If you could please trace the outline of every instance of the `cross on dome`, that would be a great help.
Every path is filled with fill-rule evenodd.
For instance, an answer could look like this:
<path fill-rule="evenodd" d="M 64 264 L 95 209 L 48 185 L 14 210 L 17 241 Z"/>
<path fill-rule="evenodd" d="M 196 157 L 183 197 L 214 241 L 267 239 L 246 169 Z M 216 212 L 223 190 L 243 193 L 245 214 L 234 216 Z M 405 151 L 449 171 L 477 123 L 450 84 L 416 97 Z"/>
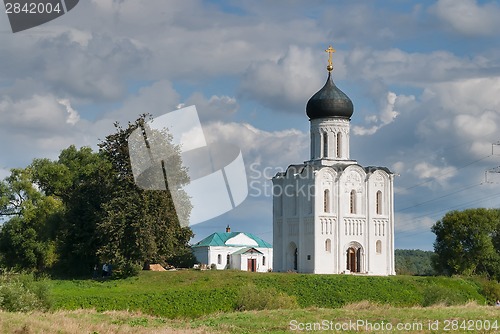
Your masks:
<path fill-rule="evenodd" d="M 329 55 L 327 70 L 330 72 L 333 70 L 333 66 L 332 59 L 333 53 L 336 51 L 331 45 L 324 51 L 330 54 Z"/>

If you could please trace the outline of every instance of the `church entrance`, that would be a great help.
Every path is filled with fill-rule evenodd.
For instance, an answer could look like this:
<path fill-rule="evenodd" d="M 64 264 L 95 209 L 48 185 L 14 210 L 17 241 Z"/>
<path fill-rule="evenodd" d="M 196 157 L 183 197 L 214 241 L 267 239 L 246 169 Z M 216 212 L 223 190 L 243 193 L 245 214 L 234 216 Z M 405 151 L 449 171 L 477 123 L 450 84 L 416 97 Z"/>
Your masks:
<path fill-rule="evenodd" d="M 361 248 L 356 249 L 352 247 L 351 247 L 347 249 L 347 255 L 346 253 L 347 260 L 346 269 L 353 273 L 359 273 L 361 270 Z"/>
<path fill-rule="evenodd" d="M 256 259 L 248 259 L 247 262 L 247 271 L 256 272 Z"/>

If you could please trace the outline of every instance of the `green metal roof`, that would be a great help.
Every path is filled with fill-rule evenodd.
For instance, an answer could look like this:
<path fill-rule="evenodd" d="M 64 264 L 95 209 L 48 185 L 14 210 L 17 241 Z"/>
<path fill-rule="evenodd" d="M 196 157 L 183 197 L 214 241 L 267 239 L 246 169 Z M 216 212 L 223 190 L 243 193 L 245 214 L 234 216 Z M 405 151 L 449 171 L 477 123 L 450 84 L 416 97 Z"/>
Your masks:
<path fill-rule="evenodd" d="M 246 247 L 232 253 L 231 255 L 236 255 L 248 253 L 255 253 L 264 254 L 253 247 Z"/>
<path fill-rule="evenodd" d="M 192 246 L 192 247 L 215 246 L 244 246 L 255 247 L 268 248 L 272 248 L 271 244 L 256 236 L 250 233 L 238 232 L 215 232 Z M 243 234 L 257 243 L 257 246 L 253 245 L 241 245 L 225 244 L 228 240 L 240 234 Z"/>

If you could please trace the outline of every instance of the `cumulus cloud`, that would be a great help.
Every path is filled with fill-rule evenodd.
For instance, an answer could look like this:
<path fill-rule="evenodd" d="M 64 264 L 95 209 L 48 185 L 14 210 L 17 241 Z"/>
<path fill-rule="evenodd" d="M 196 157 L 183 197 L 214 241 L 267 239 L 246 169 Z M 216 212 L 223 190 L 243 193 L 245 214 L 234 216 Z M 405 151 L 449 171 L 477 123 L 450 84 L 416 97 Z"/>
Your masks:
<path fill-rule="evenodd" d="M 441 185 L 445 185 L 448 180 L 457 175 L 457 168 L 453 166 L 449 166 L 441 167 L 433 165 L 428 162 L 422 162 L 415 165 L 413 169 L 414 173 L 419 179 L 426 180 L 434 180 Z"/>
<path fill-rule="evenodd" d="M 500 7 L 497 2 L 488 2 L 481 5 L 475 0 L 463 0 L 459 1 L 451 0 L 439 0 L 435 5 L 430 8 L 430 12 L 432 13 L 459 34 L 471 36 L 484 35 L 495 35 L 500 27 L 500 23 L 498 19 L 500 15 Z"/>
<path fill-rule="evenodd" d="M 269 60 L 257 61 L 252 64 L 245 73 L 239 90 L 242 97 L 254 99 L 266 106 L 276 110 L 304 113 L 304 106 L 307 101 L 314 93 L 322 87 L 326 78 L 326 72 L 323 67 L 317 65 L 323 63 L 326 64 L 326 58 L 322 53 L 314 52 L 309 48 L 303 48 L 296 46 L 290 46 L 285 54 L 279 58 L 274 60 Z M 324 56 L 322 62 L 320 56 Z"/>
<path fill-rule="evenodd" d="M 66 120 L 67 123 L 73 125 L 77 123 L 79 121 L 80 117 L 77 111 L 73 109 L 69 100 L 67 99 L 60 99 L 56 101 L 67 108 L 66 109 L 68 116 Z"/>
<path fill-rule="evenodd" d="M 304 161 L 308 156 L 307 151 L 309 147 L 309 134 L 294 129 L 290 129 L 278 131 L 267 131 L 259 129 L 247 123 L 234 123 L 212 122 L 203 127 L 209 143 L 221 140 L 232 143 L 241 148 L 247 163 L 257 162 L 265 167 L 279 167 L 288 166 L 289 164 Z"/>
<path fill-rule="evenodd" d="M 353 133 L 357 135 L 371 135 L 375 133 L 380 129 L 385 126 L 393 122 L 400 113 L 394 109 L 398 101 L 400 105 L 404 105 L 414 101 L 415 100 L 414 96 L 397 95 L 393 92 L 387 92 L 385 104 L 381 109 L 378 115 L 373 115 L 366 117 L 365 121 L 369 124 L 374 124 L 368 127 L 358 126 L 353 126 Z"/>
<path fill-rule="evenodd" d="M 228 120 L 233 117 L 239 108 L 239 104 L 235 97 L 232 97 L 223 95 L 221 96 L 213 95 L 209 98 L 205 97 L 201 92 L 195 92 L 187 99 L 185 103 L 181 103 L 182 106 L 191 105 L 195 105 L 196 107 L 201 121 L 204 122 L 212 120 Z"/>

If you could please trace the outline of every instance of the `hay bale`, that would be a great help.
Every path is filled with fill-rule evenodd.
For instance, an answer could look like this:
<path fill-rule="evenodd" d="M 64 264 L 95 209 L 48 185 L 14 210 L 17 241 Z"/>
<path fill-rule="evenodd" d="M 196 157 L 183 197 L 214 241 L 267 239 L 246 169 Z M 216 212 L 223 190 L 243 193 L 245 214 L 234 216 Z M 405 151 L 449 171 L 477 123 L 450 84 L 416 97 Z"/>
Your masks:
<path fill-rule="evenodd" d="M 166 271 L 165 267 L 164 269 L 160 264 L 150 264 L 149 266 L 149 270 L 154 271 Z"/>

